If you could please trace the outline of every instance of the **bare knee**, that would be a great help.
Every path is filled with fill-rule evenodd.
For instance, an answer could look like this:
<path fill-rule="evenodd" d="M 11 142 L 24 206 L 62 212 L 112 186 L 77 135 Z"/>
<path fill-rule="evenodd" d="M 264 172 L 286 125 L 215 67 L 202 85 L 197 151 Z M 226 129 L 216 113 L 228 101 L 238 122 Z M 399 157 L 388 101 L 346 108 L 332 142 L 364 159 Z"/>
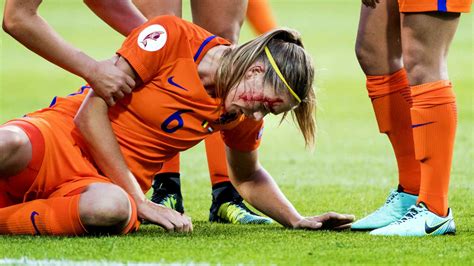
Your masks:
<path fill-rule="evenodd" d="M 447 71 L 447 59 L 449 47 L 456 31 L 459 20 L 459 13 L 427 12 L 429 13 L 405 13 L 401 15 L 402 21 L 402 27 L 401 31 L 403 44 L 403 61 L 407 72 L 410 85 L 417 85 L 430 82 L 449 79 Z"/>
<path fill-rule="evenodd" d="M 20 172 L 27 166 L 31 159 L 32 154 L 32 150 L 30 141 L 28 137 L 24 131 L 19 128 L 15 126 L 6 126 L 0 129 L 0 177 L 6 177 L 14 175 Z"/>
<path fill-rule="evenodd" d="M 87 190 L 82 194 L 79 204 L 79 209 L 81 220 L 84 225 L 89 231 L 93 230 L 102 231 L 101 229 L 109 228 L 109 231 L 120 231 L 127 224 L 131 217 L 131 205 L 128 196 L 124 190 L 118 186 L 113 184 L 96 183 L 89 186 Z"/>
<path fill-rule="evenodd" d="M 368 69 L 370 73 L 371 65 L 373 64 L 371 61 L 372 56 L 373 58 L 374 51 L 371 47 L 362 40 L 357 39 L 355 47 L 355 53 L 358 61 L 361 67 L 366 74 Z"/>
<path fill-rule="evenodd" d="M 388 74 L 393 73 L 402 68 L 401 50 L 394 45 L 394 47 L 385 47 L 364 38 L 358 37 L 356 41 L 355 50 L 356 56 L 359 63 L 362 69 L 366 75 L 384 75 Z"/>
<path fill-rule="evenodd" d="M 403 61 L 407 72 L 410 85 L 417 85 L 435 81 L 448 79 L 447 67 L 446 62 L 443 55 L 428 54 L 425 48 L 420 45 L 414 45 L 404 50 L 403 57 Z"/>

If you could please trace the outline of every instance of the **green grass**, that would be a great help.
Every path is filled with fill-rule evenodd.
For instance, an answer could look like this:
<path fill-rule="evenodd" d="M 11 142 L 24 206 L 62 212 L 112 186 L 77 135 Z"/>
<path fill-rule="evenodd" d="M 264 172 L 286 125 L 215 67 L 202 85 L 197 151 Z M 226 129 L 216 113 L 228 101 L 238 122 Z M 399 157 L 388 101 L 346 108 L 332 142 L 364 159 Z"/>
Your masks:
<path fill-rule="evenodd" d="M 211 224 L 206 221 L 210 204 L 210 188 L 203 146 L 199 145 L 182 155 L 183 193 L 187 212 L 193 218 L 195 230 L 191 235 L 169 234 L 154 226 L 143 226 L 139 232 L 128 236 L 71 238 L 51 237 L 0 236 L 0 257 L 10 258 L 95 260 L 174 263 L 251 264 L 348 264 L 357 263 L 380 264 L 474 264 L 473 199 L 474 192 L 473 149 L 473 135 L 474 116 L 473 95 L 474 79 L 473 16 L 464 14 L 450 51 L 450 76 L 457 94 L 459 119 L 450 190 L 450 204 L 454 211 L 458 232 L 457 236 L 417 238 L 404 238 L 372 237 L 365 233 L 339 232 L 317 232 L 286 230 L 279 226 L 242 226 Z M 360 217 L 379 206 L 396 183 L 396 164 L 386 137 L 379 134 L 365 86 L 365 78 L 358 66 L 353 50 L 359 11 L 358 1 L 271 1 L 280 24 L 298 29 L 303 35 L 306 45 L 316 62 L 319 105 L 318 116 L 319 133 L 315 153 L 307 152 L 296 128 L 291 122 L 278 126 L 278 118 L 268 119 L 260 154 L 262 163 L 280 185 L 284 192 L 302 214 L 311 215 L 333 210 L 350 213 Z M 80 86 L 83 81 L 48 63 L 21 46 L 6 34 L 2 32 L 1 45 L 0 123 L 46 106 L 55 95 L 66 95 Z M 45 1 L 40 12 L 66 39 L 95 58 L 108 58 L 119 46 L 123 38 L 111 30 L 82 5 L 81 1 L 57 1 Z M 241 40 L 248 40 L 252 35 L 249 27 L 244 27 Z"/>

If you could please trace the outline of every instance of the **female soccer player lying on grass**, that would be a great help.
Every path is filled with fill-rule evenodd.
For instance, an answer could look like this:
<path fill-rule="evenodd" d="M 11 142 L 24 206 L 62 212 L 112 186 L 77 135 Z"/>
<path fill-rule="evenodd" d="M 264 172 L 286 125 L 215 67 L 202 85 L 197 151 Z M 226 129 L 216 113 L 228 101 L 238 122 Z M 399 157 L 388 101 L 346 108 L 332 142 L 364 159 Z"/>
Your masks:
<path fill-rule="evenodd" d="M 305 51 L 297 33 L 289 30 L 276 30 L 238 47 L 230 47 L 228 42 L 176 17 L 164 16 L 152 20 L 132 32 L 118 52 L 117 66 L 134 78 L 138 85 L 132 94 L 110 107 L 87 86 L 65 98 L 55 98 L 49 107 L 8 122 L 0 128 L 0 234 L 53 234 L 78 235 L 97 232 L 127 233 L 138 229 L 140 219 L 145 219 L 172 231 L 188 232 L 193 229 L 189 218 L 173 210 L 147 200 L 144 193 L 150 189 L 154 174 L 160 170 L 162 163 L 181 151 L 190 148 L 215 131 L 221 131 L 226 144 L 230 177 L 240 194 L 252 205 L 286 227 L 308 229 L 342 229 L 349 228 L 354 216 L 332 213 L 311 217 L 302 217 L 281 192 L 271 177 L 258 162 L 257 148 L 262 134 L 263 118 L 267 113 L 282 114 L 293 111 L 307 144 L 311 145 L 314 138 L 314 93 L 312 87 L 314 72 L 310 58 Z"/>

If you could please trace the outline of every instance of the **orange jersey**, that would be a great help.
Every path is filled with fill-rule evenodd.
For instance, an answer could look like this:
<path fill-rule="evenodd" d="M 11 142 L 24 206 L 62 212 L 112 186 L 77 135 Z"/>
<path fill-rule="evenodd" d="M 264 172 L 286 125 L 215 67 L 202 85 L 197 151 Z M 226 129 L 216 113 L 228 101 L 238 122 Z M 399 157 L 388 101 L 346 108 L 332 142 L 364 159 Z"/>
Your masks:
<path fill-rule="evenodd" d="M 453 12 L 466 13 L 470 12 L 472 4 L 472 0 L 398 0 L 399 6 L 399 12 L 429 12 L 433 11 L 448 12 Z"/>
<path fill-rule="evenodd" d="M 200 27 L 173 16 L 162 16 L 151 20 L 133 31 L 128 37 L 117 53 L 126 59 L 142 80 L 144 85 L 120 101 L 109 109 L 109 117 L 115 134 L 127 164 L 144 191 L 149 190 L 154 174 L 160 170 L 162 163 L 170 159 L 176 154 L 192 147 L 212 133 L 221 130 L 223 139 L 229 147 L 242 151 L 251 151 L 258 147 L 263 126 L 263 122 L 254 121 L 243 116 L 236 117 L 223 112 L 221 99 L 212 98 L 206 91 L 201 82 L 197 70 L 198 64 L 208 50 L 217 45 L 229 45 L 226 40 L 212 35 Z M 90 88 L 84 86 L 80 91 L 65 98 L 56 98 L 50 107 L 30 114 L 29 117 L 41 117 L 45 119 L 57 119 L 59 113 L 70 124 Z M 70 135 L 75 143 L 80 147 L 84 154 L 84 158 L 93 162 L 87 152 L 87 148 L 76 127 Z"/>

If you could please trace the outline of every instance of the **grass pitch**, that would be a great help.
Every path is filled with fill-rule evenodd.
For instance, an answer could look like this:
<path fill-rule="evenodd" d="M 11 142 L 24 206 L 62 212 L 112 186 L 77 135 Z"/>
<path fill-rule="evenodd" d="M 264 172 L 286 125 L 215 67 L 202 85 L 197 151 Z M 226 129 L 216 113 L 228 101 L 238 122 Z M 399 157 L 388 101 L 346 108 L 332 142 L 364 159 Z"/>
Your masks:
<path fill-rule="evenodd" d="M 457 236 L 419 238 L 373 237 L 365 233 L 343 232 L 318 232 L 287 230 L 278 225 L 262 226 L 238 226 L 207 223 L 207 218 L 211 197 L 203 144 L 182 154 L 182 183 L 186 209 L 194 222 L 194 234 L 186 235 L 165 233 L 158 226 L 144 225 L 138 233 L 126 236 L 69 238 L 59 237 L 0 236 L 0 258 L 54 259 L 58 260 L 206 264 L 350 264 L 354 263 L 375 264 L 474 264 L 473 197 L 474 190 L 473 151 L 472 147 L 474 118 L 473 97 L 473 15 L 462 15 L 460 25 L 450 51 L 450 75 L 457 95 L 459 118 L 451 181 L 450 204 L 453 209 L 458 232 Z M 319 131 L 315 153 L 304 151 L 304 142 L 291 121 L 278 127 L 278 118 L 266 118 L 266 128 L 260 153 L 262 163 L 280 185 L 284 192 L 302 214 L 313 215 L 332 210 L 354 214 L 360 218 L 382 204 L 390 189 L 396 187 L 396 163 L 386 136 L 379 134 L 365 86 L 365 78 L 357 63 L 353 50 L 359 12 L 359 1 L 281 1 L 271 1 L 280 25 L 295 28 L 301 32 L 306 46 L 313 56 L 316 63 L 319 106 L 318 113 Z M 1 33 L 1 46 L 0 123 L 46 106 L 55 95 L 67 95 L 85 82 L 47 62 L 27 50 L 6 34 Z M 108 58 L 120 45 L 123 37 L 111 30 L 97 18 L 79 1 L 65 1 L 53 0 L 43 2 L 40 13 L 63 37 L 95 58 Z M 251 30 L 245 25 L 241 36 L 242 42 L 252 37 Z M 191 18 L 185 0 L 185 18 Z"/>

